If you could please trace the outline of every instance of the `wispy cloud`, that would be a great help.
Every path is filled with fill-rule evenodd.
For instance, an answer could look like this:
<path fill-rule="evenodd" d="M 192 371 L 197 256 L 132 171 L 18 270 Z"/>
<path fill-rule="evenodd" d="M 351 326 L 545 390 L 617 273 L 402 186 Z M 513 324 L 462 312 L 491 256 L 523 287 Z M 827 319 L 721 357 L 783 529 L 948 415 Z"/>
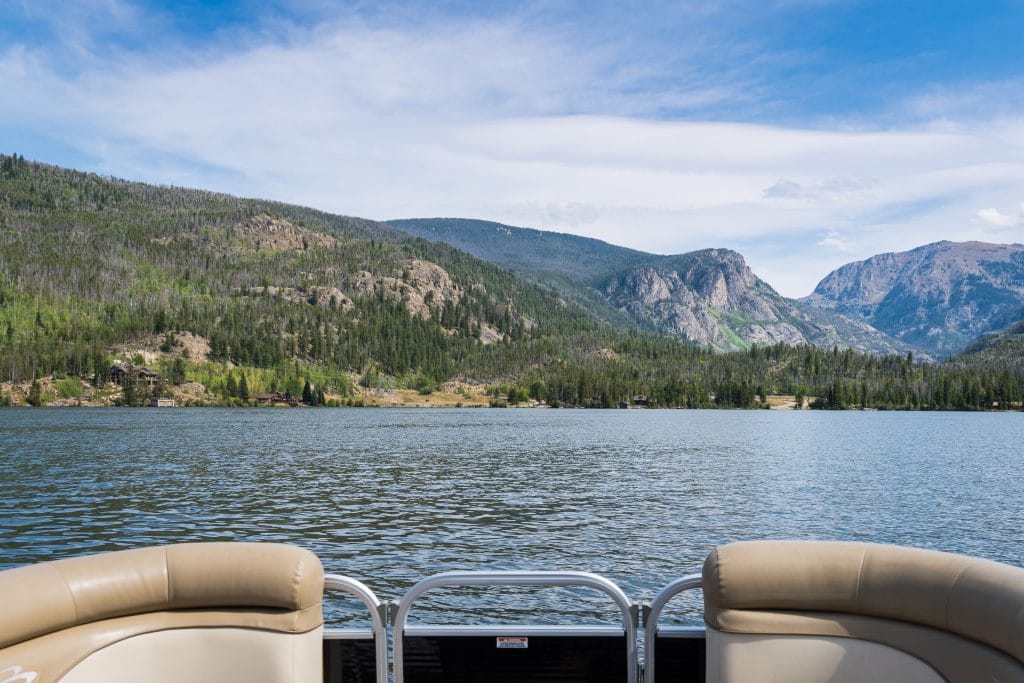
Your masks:
<path fill-rule="evenodd" d="M 132 3 L 125 0 L 81 0 L 69 3 L 52 0 L 34 0 L 30 2 L 15 2 L 0 0 L 0 12 L 6 15 L 5 19 L 18 15 L 21 19 L 19 30 L 12 37 L 15 45 L 38 45 L 57 48 L 47 50 L 47 60 L 51 67 L 71 73 L 99 64 L 123 49 L 110 39 L 116 36 L 138 35 L 147 31 L 152 21 Z"/>
<path fill-rule="evenodd" d="M 988 119 L 1016 118 L 1024 108 L 1024 78 L 1014 77 L 955 87 L 947 85 L 931 85 L 923 92 L 913 94 L 900 103 L 899 110 L 904 116 L 940 125 L 944 122 L 975 118 L 982 111 Z"/>
<path fill-rule="evenodd" d="M 1024 173 L 1024 117 L 970 118 L 873 129 L 846 124 L 789 126 L 664 118 L 665 109 L 742 103 L 748 72 L 714 81 L 694 60 L 673 86 L 656 67 L 621 61 L 628 46 L 612 39 L 598 47 L 580 44 L 563 22 L 544 27 L 518 16 L 446 18 L 384 24 L 356 16 L 337 18 L 306 28 L 283 21 L 275 34 L 263 26 L 189 51 L 176 44 L 151 54 L 106 53 L 94 39 L 79 42 L 90 53 L 72 74 L 46 51 L 26 44 L 9 47 L 0 57 L 0 89 L 17 95 L 0 108 L 0 126 L 34 126 L 95 158 L 94 169 L 121 176 L 269 197 L 372 218 L 444 215 L 477 217 L 584 234 L 663 254 L 713 246 L 738 248 L 760 274 L 785 294 L 804 295 L 829 270 L 847 260 L 942 239 L 978 239 L 1017 215 L 978 207 L 1016 206 Z"/>
<path fill-rule="evenodd" d="M 838 201 L 868 198 L 870 190 L 877 184 L 873 180 L 851 177 L 835 177 L 825 179 L 819 182 L 808 184 L 802 184 L 790 179 L 781 179 L 761 192 L 765 199 L 824 201 Z"/>

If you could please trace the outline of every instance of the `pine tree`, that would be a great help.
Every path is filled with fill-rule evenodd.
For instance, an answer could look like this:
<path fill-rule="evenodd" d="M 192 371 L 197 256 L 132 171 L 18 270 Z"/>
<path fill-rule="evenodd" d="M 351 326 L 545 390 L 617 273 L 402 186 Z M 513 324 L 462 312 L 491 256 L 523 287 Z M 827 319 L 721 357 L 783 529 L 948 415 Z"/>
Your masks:
<path fill-rule="evenodd" d="M 170 380 L 172 384 L 179 385 L 185 382 L 186 378 L 186 364 L 184 358 L 179 356 L 175 360 L 171 368 L 169 380 Z"/>
<path fill-rule="evenodd" d="M 104 386 L 108 380 L 110 369 L 110 365 L 108 355 L 102 350 L 97 348 L 92 352 L 93 383 L 95 387 L 99 388 Z"/>
<path fill-rule="evenodd" d="M 138 394 L 137 379 L 134 368 L 131 368 L 125 377 L 125 381 L 122 394 L 122 401 L 125 406 L 135 406 L 141 399 Z"/>
<path fill-rule="evenodd" d="M 250 394 L 246 374 L 243 370 L 241 374 L 238 386 L 238 396 L 241 400 L 248 401 L 250 397 Z"/>
<path fill-rule="evenodd" d="M 42 396 L 40 384 L 37 379 L 32 382 L 27 399 L 29 405 L 37 407 L 42 404 Z"/>

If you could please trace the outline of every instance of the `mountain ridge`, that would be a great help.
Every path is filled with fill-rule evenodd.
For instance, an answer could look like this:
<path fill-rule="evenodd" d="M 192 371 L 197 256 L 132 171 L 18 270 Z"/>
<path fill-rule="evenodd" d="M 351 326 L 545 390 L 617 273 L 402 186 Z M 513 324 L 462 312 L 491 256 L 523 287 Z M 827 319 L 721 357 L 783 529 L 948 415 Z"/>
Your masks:
<path fill-rule="evenodd" d="M 610 322 L 627 323 L 667 333 L 722 351 L 748 348 L 754 343 L 812 344 L 826 349 L 836 345 L 878 353 L 921 352 L 918 348 L 893 339 L 858 320 L 808 306 L 782 296 L 750 270 L 741 254 L 727 249 L 704 249 L 686 254 L 658 255 L 612 245 L 600 240 L 476 220 L 447 218 L 391 220 L 388 224 L 421 238 L 448 243 L 483 259 L 504 266 L 575 298 L 597 315 Z"/>
<path fill-rule="evenodd" d="M 844 265 L 827 275 L 803 301 L 809 305 L 835 311 L 867 323 L 897 338 L 939 354 L 957 353 L 980 335 L 997 331 L 1024 317 L 1024 244 L 994 244 L 975 241 L 963 242 L 939 241 L 902 252 L 889 252 Z"/>

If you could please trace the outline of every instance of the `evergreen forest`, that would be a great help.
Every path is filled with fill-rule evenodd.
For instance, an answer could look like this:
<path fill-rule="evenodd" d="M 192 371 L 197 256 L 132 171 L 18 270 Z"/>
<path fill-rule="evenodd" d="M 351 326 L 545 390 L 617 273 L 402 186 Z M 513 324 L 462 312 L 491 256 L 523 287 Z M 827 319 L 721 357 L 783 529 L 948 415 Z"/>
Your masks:
<path fill-rule="evenodd" d="M 494 406 L 536 403 L 553 406 L 759 407 L 772 395 L 795 396 L 797 407 L 944 410 L 1020 409 L 1024 394 L 1024 369 L 1017 339 L 993 339 L 943 363 L 919 363 L 911 355 L 877 356 L 844 349 L 778 345 L 722 354 L 630 325 L 612 315 L 596 317 L 584 302 L 440 243 L 414 238 L 387 225 L 276 202 L 118 180 L 0 155 L 0 402 L 40 404 L 110 387 L 111 367 L 148 368 L 160 378 L 145 385 L 130 380 L 116 391 L 118 403 L 132 405 L 192 382 L 221 404 L 251 404 L 258 393 L 279 392 L 307 405 L 352 405 L 361 390 L 396 388 L 428 393 L 451 381 L 485 386 Z M 145 347 L 155 352 L 147 359 L 133 350 Z"/>

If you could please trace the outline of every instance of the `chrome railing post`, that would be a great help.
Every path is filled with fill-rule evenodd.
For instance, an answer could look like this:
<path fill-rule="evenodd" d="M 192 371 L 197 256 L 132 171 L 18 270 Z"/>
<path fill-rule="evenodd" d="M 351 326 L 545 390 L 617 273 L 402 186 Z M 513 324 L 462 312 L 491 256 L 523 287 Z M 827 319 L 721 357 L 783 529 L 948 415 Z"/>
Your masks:
<path fill-rule="evenodd" d="M 657 633 L 657 622 L 663 609 L 669 600 L 680 593 L 702 586 L 702 574 L 694 574 L 682 577 L 671 582 L 660 591 L 652 601 L 648 609 L 644 609 L 644 683 L 655 683 L 655 653 L 654 640 Z"/>
<path fill-rule="evenodd" d="M 324 583 L 325 592 L 330 589 L 340 590 L 348 593 L 360 599 L 367 608 L 371 618 L 375 649 L 376 677 L 377 683 L 388 683 L 387 608 L 365 584 L 349 577 L 331 574 L 325 574 Z"/>

